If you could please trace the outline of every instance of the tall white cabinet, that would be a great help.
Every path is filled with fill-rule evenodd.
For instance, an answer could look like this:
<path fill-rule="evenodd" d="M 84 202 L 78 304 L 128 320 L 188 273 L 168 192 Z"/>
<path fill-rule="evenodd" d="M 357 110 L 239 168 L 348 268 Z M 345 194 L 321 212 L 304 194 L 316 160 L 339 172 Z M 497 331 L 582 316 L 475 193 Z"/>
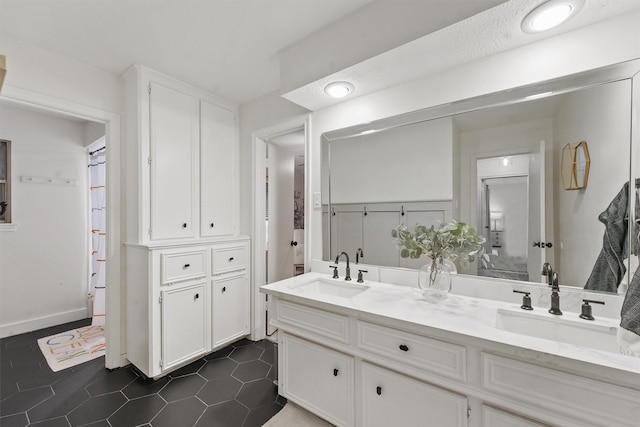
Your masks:
<path fill-rule="evenodd" d="M 238 235 L 239 201 L 237 106 L 203 91 L 141 66 L 134 66 L 124 74 L 126 135 L 125 157 L 126 271 L 127 358 L 147 377 L 157 378 L 207 353 L 248 335 L 250 331 L 250 264 L 249 238 Z"/>

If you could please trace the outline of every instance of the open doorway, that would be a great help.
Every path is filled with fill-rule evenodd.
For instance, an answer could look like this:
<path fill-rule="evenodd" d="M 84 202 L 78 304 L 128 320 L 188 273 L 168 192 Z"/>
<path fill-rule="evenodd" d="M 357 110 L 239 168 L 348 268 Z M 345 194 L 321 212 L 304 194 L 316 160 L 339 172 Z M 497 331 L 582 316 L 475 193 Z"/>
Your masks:
<path fill-rule="evenodd" d="M 265 141 L 266 147 L 266 216 L 266 245 L 265 256 L 267 269 L 265 280 L 266 284 L 289 278 L 304 272 L 304 147 L 305 138 L 304 128 L 298 128 L 269 138 Z M 268 305 L 267 303 L 266 322 L 266 336 L 274 335 L 275 329 L 270 326 Z"/>
<path fill-rule="evenodd" d="M 6 85 L 0 98 L 3 103 L 7 103 L 31 110 L 75 120 L 92 122 L 100 126 L 109 146 L 107 172 L 106 205 L 111 213 L 106 221 L 107 234 L 105 256 L 106 261 L 105 272 L 106 281 L 110 284 L 105 293 L 106 305 L 106 340 L 107 346 L 105 366 L 111 369 L 123 366 L 127 363 L 124 345 L 124 326 L 121 315 L 120 248 L 121 250 L 120 227 L 120 182 L 121 178 L 120 145 L 120 115 L 61 99 L 32 92 L 26 92 Z M 48 326 L 38 318 L 26 325 L 31 329 L 38 329 Z M 85 156 L 80 167 L 86 174 L 87 167 Z M 88 215 L 85 210 L 78 222 L 85 222 Z M 88 258 L 86 244 L 81 248 L 81 253 Z M 86 147 L 78 147 L 77 154 L 86 152 Z M 81 291 L 76 295 L 87 295 Z M 83 186 L 82 190 L 86 193 L 87 189 Z M 86 280 L 77 281 L 85 284 Z M 61 291 L 60 295 L 68 295 Z M 37 186 L 31 187 L 36 191 Z M 89 277 L 85 272 L 84 277 Z M 33 173 L 39 176 L 37 171 Z"/>
<path fill-rule="evenodd" d="M 275 332 L 269 325 L 269 308 L 266 296 L 258 291 L 260 286 L 289 278 L 308 270 L 308 264 L 305 245 L 307 231 L 305 225 L 305 208 L 308 204 L 306 160 L 305 159 L 308 142 L 308 117 L 299 117 L 254 134 L 254 196 L 254 232 L 253 253 L 254 289 L 253 308 L 254 318 L 253 339 L 261 339 L 271 335 Z"/>

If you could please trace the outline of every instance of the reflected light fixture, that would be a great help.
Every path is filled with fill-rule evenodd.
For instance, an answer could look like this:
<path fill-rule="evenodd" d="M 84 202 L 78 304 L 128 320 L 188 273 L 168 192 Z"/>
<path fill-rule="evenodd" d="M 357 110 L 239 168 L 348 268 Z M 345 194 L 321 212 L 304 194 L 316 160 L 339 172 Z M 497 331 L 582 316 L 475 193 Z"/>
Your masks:
<path fill-rule="evenodd" d="M 526 33 L 535 33 L 545 31 L 555 27 L 559 25 L 567 20 L 578 12 L 584 4 L 584 0 L 550 0 L 543 3 L 530 12 L 523 20 L 521 26 L 522 30 Z"/>
<path fill-rule="evenodd" d="M 354 86 L 350 83 L 343 81 L 336 81 L 338 82 L 333 82 L 325 86 L 324 90 L 326 94 L 332 97 L 337 98 L 343 98 L 354 90 Z"/>

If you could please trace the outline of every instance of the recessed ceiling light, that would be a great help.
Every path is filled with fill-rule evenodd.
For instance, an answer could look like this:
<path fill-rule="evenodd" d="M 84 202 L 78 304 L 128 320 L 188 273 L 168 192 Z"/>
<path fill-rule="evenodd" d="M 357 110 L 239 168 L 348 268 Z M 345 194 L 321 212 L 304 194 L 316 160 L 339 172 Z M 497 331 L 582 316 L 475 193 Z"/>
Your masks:
<path fill-rule="evenodd" d="M 545 31 L 555 27 L 564 22 L 577 13 L 584 4 L 584 0 L 550 0 L 533 9 L 524 19 L 521 26 L 522 30 L 527 33 L 535 33 Z"/>
<path fill-rule="evenodd" d="M 335 98 L 342 98 L 344 97 L 354 90 L 354 86 L 350 83 L 342 81 L 337 81 L 339 82 L 334 82 L 327 85 L 324 89 L 325 93 Z"/>

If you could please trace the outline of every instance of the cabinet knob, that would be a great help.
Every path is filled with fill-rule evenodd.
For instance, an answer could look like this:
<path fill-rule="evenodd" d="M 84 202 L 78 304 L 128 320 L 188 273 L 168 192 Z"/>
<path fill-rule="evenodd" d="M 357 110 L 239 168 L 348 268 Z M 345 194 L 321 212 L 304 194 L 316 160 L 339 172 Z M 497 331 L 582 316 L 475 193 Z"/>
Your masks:
<path fill-rule="evenodd" d="M 185 269 L 190 267 L 190 264 L 187 263 L 186 265 L 185 263 L 183 268 L 185 268 Z"/>
<path fill-rule="evenodd" d="M 338 369 L 334 369 L 333 371 L 333 375 L 336 376 L 337 376 L 339 371 Z"/>
<path fill-rule="evenodd" d="M 399 347 L 399 349 L 405 352 L 407 352 L 409 349 L 407 345 L 403 344 L 402 343 Z"/>
<path fill-rule="evenodd" d="M 212 223 L 214 222 L 210 223 L 210 228 L 214 228 L 214 223 Z"/>
<path fill-rule="evenodd" d="M 223 287 L 222 289 L 222 293 L 226 292 L 226 287 Z"/>
<path fill-rule="evenodd" d="M 199 293 L 196 293 L 194 297 L 194 301 L 195 300 L 199 299 Z"/>
<path fill-rule="evenodd" d="M 183 223 L 182 226 L 183 229 L 186 229 L 187 227 L 187 223 Z"/>
<path fill-rule="evenodd" d="M 234 257 L 230 257 L 228 260 L 228 262 L 232 262 L 234 259 Z"/>
<path fill-rule="evenodd" d="M 379 395 L 383 394 L 382 393 L 382 388 L 379 386 L 377 386 L 376 389 L 376 393 Z"/>

